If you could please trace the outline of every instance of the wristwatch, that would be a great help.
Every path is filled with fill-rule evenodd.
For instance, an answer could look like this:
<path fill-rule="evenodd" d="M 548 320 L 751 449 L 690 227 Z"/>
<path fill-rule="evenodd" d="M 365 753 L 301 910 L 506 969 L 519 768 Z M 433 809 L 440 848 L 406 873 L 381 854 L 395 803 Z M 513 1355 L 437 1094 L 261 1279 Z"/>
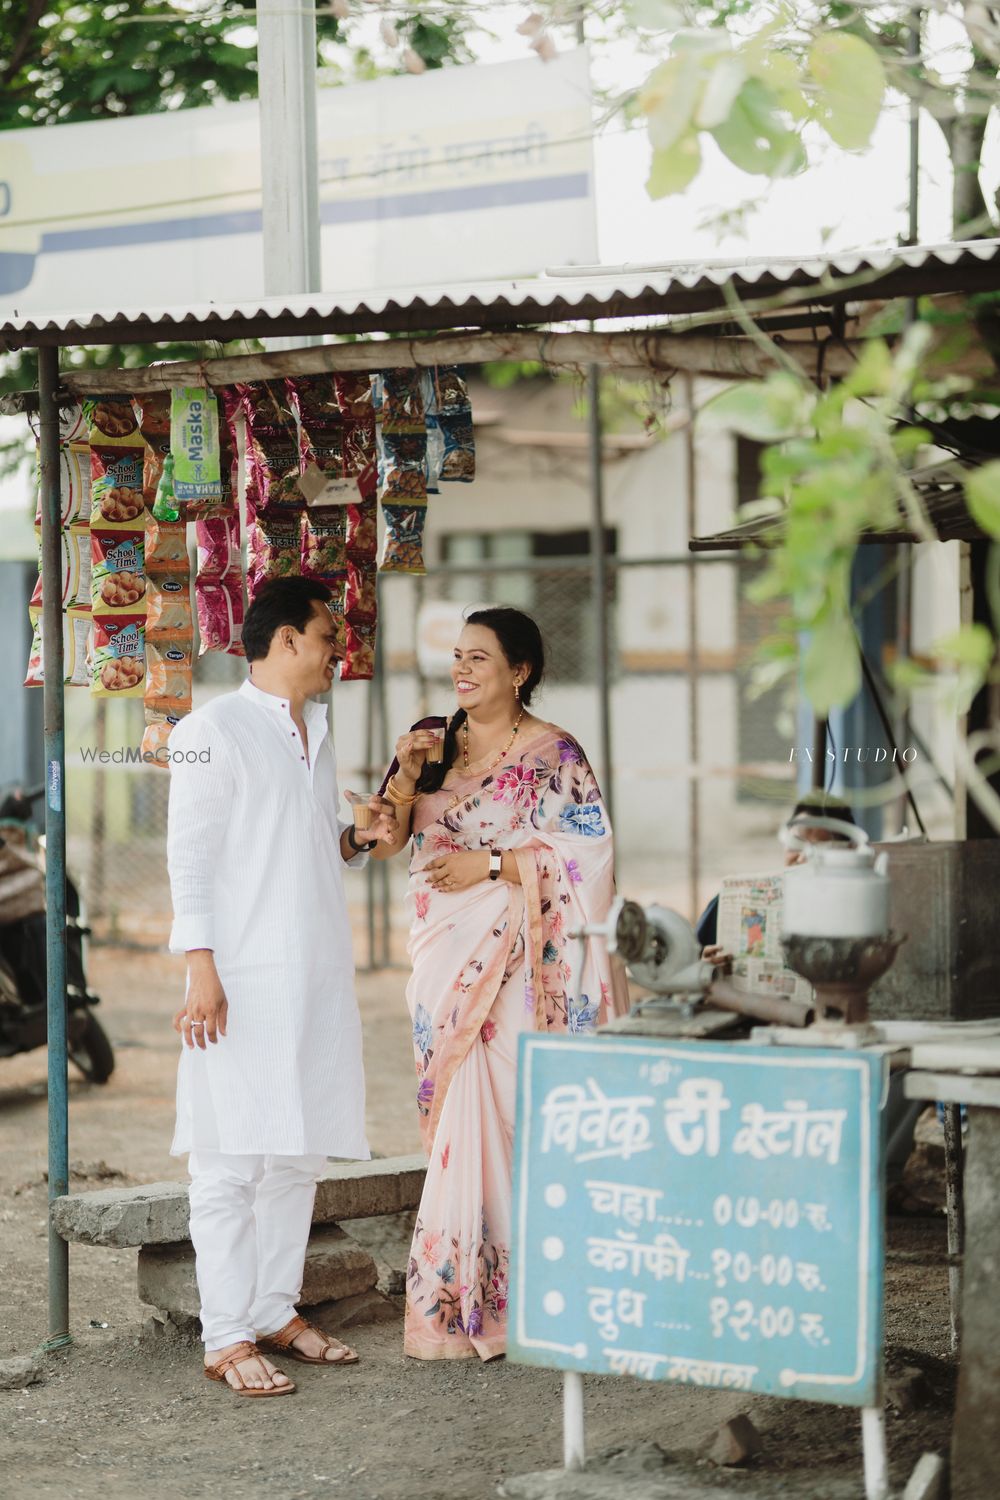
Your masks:
<path fill-rule="evenodd" d="M 494 881 L 498 879 L 501 872 L 502 858 L 502 854 L 500 850 L 496 848 L 490 848 L 489 853 L 489 879 Z"/>
<path fill-rule="evenodd" d="M 355 829 L 353 825 L 349 825 L 347 831 L 348 841 L 350 846 L 355 853 L 370 851 L 376 844 L 378 840 L 367 841 L 360 844 L 355 837 Z"/>

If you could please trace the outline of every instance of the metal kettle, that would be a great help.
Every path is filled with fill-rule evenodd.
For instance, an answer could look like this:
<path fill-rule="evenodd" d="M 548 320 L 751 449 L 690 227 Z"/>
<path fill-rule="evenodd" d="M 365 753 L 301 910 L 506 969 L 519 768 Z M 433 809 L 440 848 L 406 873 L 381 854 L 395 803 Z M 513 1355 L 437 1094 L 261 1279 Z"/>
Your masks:
<path fill-rule="evenodd" d="M 876 855 L 864 830 L 839 820 L 818 816 L 800 819 L 783 833 L 782 841 L 786 849 L 802 850 L 806 860 L 785 870 L 781 929 L 784 936 L 861 939 L 885 936 L 890 931 L 888 859 L 884 851 Z M 850 848 L 841 842 L 810 843 L 800 837 L 802 829 L 821 828 L 850 840 Z"/>

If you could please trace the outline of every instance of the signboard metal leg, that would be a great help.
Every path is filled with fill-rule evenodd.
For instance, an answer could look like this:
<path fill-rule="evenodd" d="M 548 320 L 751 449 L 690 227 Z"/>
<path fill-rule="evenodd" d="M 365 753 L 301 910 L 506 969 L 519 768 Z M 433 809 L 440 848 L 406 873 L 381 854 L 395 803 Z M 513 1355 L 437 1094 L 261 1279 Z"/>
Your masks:
<path fill-rule="evenodd" d="M 884 1406 L 862 1408 L 862 1434 L 865 1492 L 866 1500 L 888 1500 L 889 1492 L 888 1462 Z"/>
<path fill-rule="evenodd" d="M 567 1371 L 564 1375 L 563 1394 L 564 1464 L 565 1470 L 580 1470 L 585 1466 L 585 1444 L 583 1398 L 583 1376 L 579 1372 Z"/>

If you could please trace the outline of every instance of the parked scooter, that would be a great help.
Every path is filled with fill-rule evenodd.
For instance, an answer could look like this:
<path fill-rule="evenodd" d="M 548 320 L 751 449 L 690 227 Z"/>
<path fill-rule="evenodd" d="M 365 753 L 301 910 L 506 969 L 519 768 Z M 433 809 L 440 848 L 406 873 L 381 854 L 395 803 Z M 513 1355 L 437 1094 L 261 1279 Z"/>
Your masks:
<path fill-rule="evenodd" d="M 25 791 L 17 789 L 0 800 L 0 1059 L 47 1045 L 46 941 L 44 853 L 36 837 L 32 814 L 33 805 L 44 795 L 44 785 Z M 66 993 L 69 1059 L 93 1083 L 106 1083 L 114 1068 L 114 1054 L 106 1033 L 92 1012 L 100 997 L 88 987 L 86 975 L 86 940 L 91 932 L 84 919 L 79 892 L 71 877 L 66 879 Z"/>

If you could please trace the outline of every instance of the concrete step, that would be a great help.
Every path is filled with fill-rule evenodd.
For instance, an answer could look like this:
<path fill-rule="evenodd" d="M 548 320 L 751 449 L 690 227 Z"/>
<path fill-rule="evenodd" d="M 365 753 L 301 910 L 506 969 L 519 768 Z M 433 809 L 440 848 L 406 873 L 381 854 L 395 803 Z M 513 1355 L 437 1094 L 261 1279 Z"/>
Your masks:
<path fill-rule="evenodd" d="M 52 1201 L 51 1219 L 59 1235 L 67 1241 L 120 1248 L 176 1244 L 188 1241 L 188 1191 L 186 1183 L 166 1182 L 129 1188 L 69 1194 Z M 318 1184 L 313 1222 L 319 1224 L 398 1213 L 419 1206 L 427 1163 L 421 1154 L 357 1162 L 334 1163 Z"/>

